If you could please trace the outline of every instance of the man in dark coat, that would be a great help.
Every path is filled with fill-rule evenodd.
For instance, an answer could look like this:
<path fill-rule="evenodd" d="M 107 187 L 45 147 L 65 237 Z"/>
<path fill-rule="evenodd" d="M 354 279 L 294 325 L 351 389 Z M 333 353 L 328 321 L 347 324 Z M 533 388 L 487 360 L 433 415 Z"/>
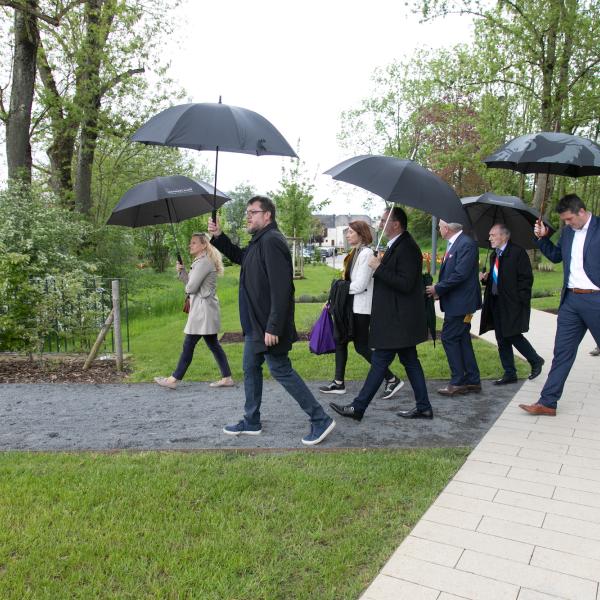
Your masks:
<path fill-rule="evenodd" d="M 588 211 L 580 198 L 574 194 L 569 194 L 559 200 L 556 211 L 564 225 L 556 245 L 548 239 L 548 229 L 540 222 L 536 223 L 534 230 L 540 248 L 546 257 L 554 263 L 562 262 L 564 278 L 558 315 L 553 359 L 550 371 L 537 403 L 529 405 L 521 404 L 521 408 L 530 414 L 537 415 L 555 416 L 557 403 L 562 394 L 565 383 L 576 356 L 579 345 L 588 329 L 596 341 L 600 340 L 600 218 Z"/>
<path fill-rule="evenodd" d="M 438 283 L 426 287 L 427 295 L 439 299 L 440 307 L 444 314 L 444 320 L 441 337 L 451 373 L 451 380 L 445 387 L 438 389 L 438 393 L 447 396 L 481 392 L 480 374 L 473 349 L 470 334 L 472 314 L 481 307 L 481 291 L 478 274 L 479 269 L 477 244 L 463 232 L 461 223 L 449 223 L 439 220 L 439 232 L 447 242 L 447 249 L 440 269 Z"/>
<path fill-rule="evenodd" d="M 248 200 L 246 213 L 248 225 L 247 230 L 253 236 L 249 244 L 244 250 L 232 243 L 215 222 L 209 221 L 208 229 L 212 236 L 211 243 L 233 262 L 241 264 L 239 294 L 240 319 L 245 340 L 243 362 L 245 397 L 245 417 L 236 424 L 226 426 L 223 430 L 228 435 L 259 435 L 262 430 L 260 415 L 263 382 L 262 365 L 266 361 L 272 375 L 298 403 L 310 418 L 311 432 L 301 440 L 306 445 L 320 444 L 335 426 L 335 421 L 328 416 L 293 367 L 287 353 L 298 338 L 294 322 L 294 297 L 293 270 L 290 252 L 285 238 L 278 229 L 275 220 L 275 206 L 269 198 L 257 196 Z"/>
<path fill-rule="evenodd" d="M 491 248 L 495 250 L 490 257 L 490 272 L 481 275 L 482 282 L 485 286 L 484 298 L 480 326 L 480 334 L 490 330 L 495 330 L 500 360 L 504 370 L 503 376 L 494 382 L 498 386 L 517 382 L 517 373 L 514 360 L 513 346 L 524 356 L 531 366 L 530 380 L 536 378 L 541 372 L 544 360 L 523 335 L 529 328 L 531 292 L 533 281 L 533 275 L 529 258 L 525 250 L 510 241 L 510 232 L 504 224 L 496 224 L 490 229 L 489 238 Z"/>
<path fill-rule="evenodd" d="M 429 400 L 423 371 L 417 353 L 416 345 L 428 339 L 422 271 L 422 251 L 407 230 L 407 215 L 400 207 L 394 207 L 390 212 L 386 211 L 380 220 L 389 241 L 383 258 L 373 257 L 368 260 L 373 272 L 374 283 L 369 340 L 369 345 L 373 350 L 371 366 L 364 384 L 358 395 L 350 405 L 329 404 L 339 414 L 359 421 L 384 380 L 387 369 L 397 355 L 405 369 L 416 399 L 416 407 L 412 410 L 397 412 L 398 417 L 433 419 L 433 412 Z"/>

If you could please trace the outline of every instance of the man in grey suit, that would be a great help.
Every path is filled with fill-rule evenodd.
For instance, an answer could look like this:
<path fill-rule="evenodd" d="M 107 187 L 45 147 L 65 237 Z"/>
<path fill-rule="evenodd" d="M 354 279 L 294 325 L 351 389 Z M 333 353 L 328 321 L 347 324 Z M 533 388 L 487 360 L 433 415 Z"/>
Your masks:
<path fill-rule="evenodd" d="M 581 199 L 576 194 L 569 194 L 560 199 L 556 211 L 564 225 L 556 245 L 547 238 L 548 229 L 538 220 L 533 231 L 538 239 L 538 245 L 545 256 L 554 263 L 563 262 L 564 279 L 558 316 L 552 366 L 537 403 L 529 405 L 521 404 L 521 408 L 530 414 L 552 416 L 556 414 L 557 403 L 562 394 L 565 383 L 576 356 L 579 345 L 588 329 L 596 340 L 600 340 L 600 219 L 587 210 Z"/>

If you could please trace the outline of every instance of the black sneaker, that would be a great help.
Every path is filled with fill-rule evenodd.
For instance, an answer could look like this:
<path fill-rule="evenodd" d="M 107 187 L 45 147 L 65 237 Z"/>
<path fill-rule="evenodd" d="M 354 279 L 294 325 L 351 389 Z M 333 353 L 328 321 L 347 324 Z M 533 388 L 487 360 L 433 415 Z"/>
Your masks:
<path fill-rule="evenodd" d="M 384 392 L 381 396 L 382 399 L 388 399 L 394 396 L 404 385 L 404 381 L 396 377 L 385 382 Z"/>
<path fill-rule="evenodd" d="M 339 395 L 346 393 L 345 383 L 338 384 L 334 379 L 329 385 L 320 387 L 319 391 L 323 393 L 333 394 L 337 394 Z"/>

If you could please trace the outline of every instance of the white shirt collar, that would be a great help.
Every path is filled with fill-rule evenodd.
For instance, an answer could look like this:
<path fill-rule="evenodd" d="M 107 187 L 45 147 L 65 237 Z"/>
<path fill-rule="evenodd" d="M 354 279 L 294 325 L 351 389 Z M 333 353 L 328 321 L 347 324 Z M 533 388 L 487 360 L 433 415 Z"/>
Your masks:
<path fill-rule="evenodd" d="M 460 231 L 459 231 L 450 238 L 447 241 L 448 244 L 451 245 L 455 242 L 458 237 L 462 234 L 462 230 Z"/>
<path fill-rule="evenodd" d="M 386 247 L 389 248 L 390 248 L 395 241 L 403 234 L 401 233 L 399 234 L 393 238 L 389 240 Z"/>

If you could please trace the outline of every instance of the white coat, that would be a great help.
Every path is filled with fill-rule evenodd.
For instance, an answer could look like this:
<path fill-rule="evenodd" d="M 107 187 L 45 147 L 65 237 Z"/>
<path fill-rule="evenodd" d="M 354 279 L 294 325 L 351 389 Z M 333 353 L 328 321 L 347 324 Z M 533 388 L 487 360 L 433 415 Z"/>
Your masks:
<path fill-rule="evenodd" d="M 359 314 L 371 314 L 374 281 L 373 278 L 373 271 L 368 264 L 368 260 L 373 254 L 371 249 L 367 247 L 362 247 L 355 259 L 350 274 L 350 283 L 349 292 L 353 297 L 353 312 Z"/>

